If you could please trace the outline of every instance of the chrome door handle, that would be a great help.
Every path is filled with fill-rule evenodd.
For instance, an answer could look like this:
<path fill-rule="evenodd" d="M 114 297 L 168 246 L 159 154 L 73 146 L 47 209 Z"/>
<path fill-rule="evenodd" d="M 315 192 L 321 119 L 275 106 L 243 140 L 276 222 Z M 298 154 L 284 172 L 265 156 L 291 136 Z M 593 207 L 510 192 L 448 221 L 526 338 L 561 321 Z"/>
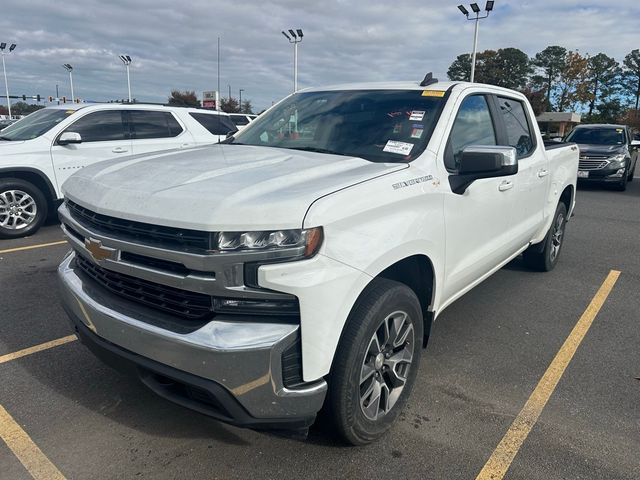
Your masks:
<path fill-rule="evenodd" d="M 542 178 L 548 175 L 548 170 L 544 169 L 542 169 L 537 172 L 537 176 L 540 178 Z"/>
<path fill-rule="evenodd" d="M 510 189 L 513 188 L 514 185 L 512 181 L 504 181 L 498 186 L 499 191 L 505 191 Z"/>
<path fill-rule="evenodd" d="M 114 147 L 112 150 L 113 153 L 126 153 L 128 150 L 126 148 L 122 147 Z"/>

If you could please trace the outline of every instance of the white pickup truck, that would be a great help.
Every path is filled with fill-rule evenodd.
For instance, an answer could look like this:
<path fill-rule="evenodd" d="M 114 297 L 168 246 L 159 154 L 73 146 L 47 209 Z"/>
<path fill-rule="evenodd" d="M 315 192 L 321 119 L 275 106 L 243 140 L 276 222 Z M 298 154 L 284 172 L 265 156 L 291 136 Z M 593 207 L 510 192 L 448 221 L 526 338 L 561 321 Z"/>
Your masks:
<path fill-rule="evenodd" d="M 59 266 L 63 303 L 81 340 L 108 363 L 131 367 L 147 386 L 166 398 L 226 422 L 254 428 L 307 429 L 323 406 L 327 408 L 338 432 L 351 444 L 365 444 L 385 433 L 408 400 L 433 321 L 447 306 L 520 254 L 532 269 L 547 271 L 557 265 L 565 228 L 575 203 L 578 150 L 572 143 L 545 148 L 530 105 L 522 94 L 489 85 L 437 81 L 427 76 L 423 82 L 360 84 L 304 90 L 287 97 L 222 145 L 103 162 L 80 170 L 64 184 L 65 201 L 59 210 L 63 229 L 73 249 Z"/>

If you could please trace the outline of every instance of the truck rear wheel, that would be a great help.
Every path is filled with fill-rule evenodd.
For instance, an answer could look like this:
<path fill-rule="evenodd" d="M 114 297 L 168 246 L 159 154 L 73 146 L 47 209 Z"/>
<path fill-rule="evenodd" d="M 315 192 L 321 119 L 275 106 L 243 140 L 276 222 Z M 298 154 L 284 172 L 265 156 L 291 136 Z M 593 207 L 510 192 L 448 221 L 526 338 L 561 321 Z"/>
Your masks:
<path fill-rule="evenodd" d="M 420 304 L 414 292 L 404 284 L 386 279 L 374 279 L 359 299 L 349 317 L 337 351 L 332 371 L 327 400 L 331 418 L 339 434 L 349 443 L 355 445 L 364 445 L 377 439 L 389 429 L 403 408 L 414 384 L 419 365 L 423 333 L 423 321 Z"/>
<path fill-rule="evenodd" d="M 523 254 L 523 259 L 526 266 L 531 269 L 538 271 L 549 271 L 554 268 L 558 260 L 563 243 L 567 217 L 567 210 L 564 203 L 559 203 L 556 210 L 552 224 L 543 242 L 529 247 Z"/>
<path fill-rule="evenodd" d="M 47 217 L 47 202 L 43 193 L 33 184 L 24 180 L 15 178 L 0 179 L 0 239 L 17 238 L 27 236 L 36 232 Z"/>

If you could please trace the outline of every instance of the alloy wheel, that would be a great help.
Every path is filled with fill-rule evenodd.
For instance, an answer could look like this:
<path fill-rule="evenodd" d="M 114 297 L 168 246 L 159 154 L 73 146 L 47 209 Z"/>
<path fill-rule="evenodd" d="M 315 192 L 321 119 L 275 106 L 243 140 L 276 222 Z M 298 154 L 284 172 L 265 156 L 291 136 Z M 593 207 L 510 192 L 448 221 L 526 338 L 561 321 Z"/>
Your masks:
<path fill-rule="evenodd" d="M 0 193 L 0 227 L 12 230 L 20 230 L 26 228 L 36 219 L 37 213 L 37 205 L 34 198 L 26 192 L 19 190 L 7 190 Z"/>
<path fill-rule="evenodd" d="M 555 222 L 553 231 L 552 236 L 552 242 L 550 254 L 550 258 L 552 262 L 555 260 L 559 253 L 561 246 L 563 238 L 564 232 L 564 214 L 559 214 Z"/>

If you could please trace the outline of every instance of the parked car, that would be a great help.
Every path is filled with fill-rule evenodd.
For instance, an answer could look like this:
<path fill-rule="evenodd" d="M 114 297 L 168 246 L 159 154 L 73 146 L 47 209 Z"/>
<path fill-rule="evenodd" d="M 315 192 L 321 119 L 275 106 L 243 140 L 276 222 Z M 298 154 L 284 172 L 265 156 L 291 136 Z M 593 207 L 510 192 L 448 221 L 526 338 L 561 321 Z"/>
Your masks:
<path fill-rule="evenodd" d="M 337 431 L 351 444 L 364 444 L 379 438 L 396 420 L 409 398 L 433 321 L 455 300 L 522 253 L 528 267 L 545 272 L 556 267 L 563 244 L 565 227 L 575 205 L 578 146 L 556 143 L 545 149 L 531 106 L 523 94 L 491 85 L 426 80 L 420 83 L 357 84 L 299 91 L 280 102 L 224 144 L 195 150 L 140 156 L 123 163 L 111 160 L 77 171 L 64 185 L 65 202 L 58 211 L 72 250 L 58 268 L 64 305 L 79 339 L 108 363 L 130 367 L 156 394 L 223 421 L 247 427 L 306 429 L 324 404 Z M 505 296 L 504 302 L 522 301 Z"/>
<path fill-rule="evenodd" d="M 593 182 L 612 186 L 621 191 L 625 191 L 628 182 L 633 181 L 638 155 L 638 149 L 640 145 L 640 141 L 634 140 L 630 128 L 624 125 L 595 124 L 591 125 L 581 125 L 575 128 L 567 137 L 567 141 L 578 143 L 580 151 L 578 178 L 581 182 Z"/>
<path fill-rule="evenodd" d="M 230 113 L 229 115 L 231 119 L 237 127 L 239 131 L 243 129 L 257 117 L 257 115 L 251 114 Z"/>
<path fill-rule="evenodd" d="M 226 114 L 208 110 L 138 104 L 131 105 L 111 104 L 74 105 L 48 107 L 35 112 L 4 129 L 0 134 L 0 238 L 14 238 L 34 234 L 46 218 L 48 212 L 53 212 L 62 196 L 60 187 L 71 174 L 87 166 L 105 159 L 118 158 L 122 160 L 133 154 L 141 154 L 215 143 L 226 138 L 227 133 L 238 131 Z"/>
<path fill-rule="evenodd" d="M 1 131 L 16 121 L 12 119 L 0 119 L 0 131 Z"/>

